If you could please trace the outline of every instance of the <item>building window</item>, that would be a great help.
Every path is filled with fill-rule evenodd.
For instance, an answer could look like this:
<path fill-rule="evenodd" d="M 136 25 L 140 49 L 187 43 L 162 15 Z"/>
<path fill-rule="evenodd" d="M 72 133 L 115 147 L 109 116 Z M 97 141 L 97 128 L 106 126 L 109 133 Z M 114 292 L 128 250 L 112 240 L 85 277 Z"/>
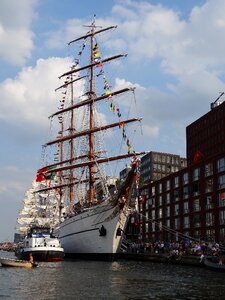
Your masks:
<path fill-rule="evenodd" d="M 212 195 L 208 195 L 207 197 L 206 195 L 206 209 L 212 209 L 214 206 L 212 199 Z"/>
<path fill-rule="evenodd" d="M 145 225 L 145 231 L 148 232 L 149 232 L 149 224 L 147 222 Z"/>
<path fill-rule="evenodd" d="M 179 218 L 175 218 L 174 221 L 174 228 L 175 230 L 180 228 L 180 222 Z"/>
<path fill-rule="evenodd" d="M 199 239 L 200 237 L 200 230 L 194 230 L 194 235 L 193 233 L 194 237 L 194 238 Z"/>
<path fill-rule="evenodd" d="M 205 177 L 212 175 L 213 175 L 213 164 L 211 163 L 209 163 L 205 165 Z"/>
<path fill-rule="evenodd" d="M 188 184 L 189 180 L 188 177 L 188 173 L 184 173 L 183 176 L 183 185 Z"/>
<path fill-rule="evenodd" d="M 219 231 L 219 236 L 220 240 L 224 240 L 225 232 L 225 228 L 221 228 Z"/>
<path fill-rule="evenodd" d="M 193 170 L 193 181 L 195 181 L 199 179 L 200 173 L 200 168 L 197 168 Z"/>
<path fill-rule="evenodd" d="M 223 210 L 219 212 L 219 217 L 220 225 L 225 225 L 225 210 Z"/>
<path fill-rule="evenodd" d="M 206 193 L 214 191 L 213 190 L 213 180 L 211 177 L 209 180 L 208 178 L 205 182 L 205 191 Z"/>
<path fill-rule="evenodd" d="M 174 201 L 179 201 L 179 191 L 178 190 L 174 190 Z"/>
<path fill-rule="evenodd" d="M 154 196 L 155 194 L 155 186 L 152 186 L 151 191 L 151 195 Z"/>
<path fill-rule="evenodd" d="M 175 188 L 179 187 L 179 178 L 177 175 L 174 179 L 174 186 Z"/>
<path fill-rule="evenodd" d="M 166 196 L 166 203 L 169 204 L 170 202 L 170 193 L 167 193 Z"/>
<path fill-rule="evenodd" d="M 193 196 L 195 196 L 199 195 L 200 190 L 199 189 L 199 182 L 194 182 L 193 185 Z"/>
<path fill-rule="evenodd" d="M 170 206 L 167 206 L 166 209 L 166 217 L 170 217 Z"/>
<path fill-rule="evenodd" d="M 221 192 L 221 194 L 220 192 L 218 196 L 219 198 L 219 207 L 224 207 L 225 205 L 225 192 Z"/>
<path fill-rule="evenodd" d="M 158 211 L 158 218 L 161 219 L 162 217 L 162 209 L 161 207 Z"/>
<path fill-rule="evenodd" d="M 183 188 L 183 198 L 185 199 L 189 197 L 189 188 L 190 187 L 186 186 L 184 187 Z"/>
<path fill-rule="evenodd" d="M 214 216 L 212 212 L 207 212 L 206 215 L 206 226 L 213 226 L 214 224 Z"/>
<path fill-rule="evenodd" d="M 193 204 L 193 210 L 194 212 L 199 211 L 200 211 L 200 206 L 199 199 L 194 199 Z"/>
<path fill-rule="evenodd" d="M 151 197 L 148 202 L 149 202 L 149 206 L 155 207 L 155 198 L 153 197 Z"/>
<path fill-rule="evenodd" d="M 225 175 L 222 175 L 218 177 L 218 189 L 220 189 L 225 188 Z"/>
<path fill-rule="evenodd" d="M 154 221 L 155 219 L 155 210 L 152 210 L 151 215 L 151 217 Z"/>
<path fill-rule="evenodd" d="M 184 203 L 183 201 L 183 208 L 184 214 L 189 213 L 189 204 L 186 200 Z"/>
<path fill-rule="evenodd" d="M 162 193 L 162 183 L 159 183 L 159 193 Z"/>
<path fill-rule="evenodd" d="M 149 217 L 149 212 L 147 210 L 145 213 L 145 219 L 147 222 L 149 218 L 148 215 Z"/>
<path fill-rule="evenodd" d="M 193 217 L 193 224 L 194 228 L 200 227 L 201 226 L 200 219 L 200 214 L 195 214 Z"/>
<path fill-rule="evenodd" d="M 166 183 L 166 189 L 167 191 L 170 190 L 170 180 L 167 180 Z"/>
<path fill-rule="evenodd" d="M 159 198 L 159 206 L 163 205 L 162 204 L 162 195 L 160 195 Z"/>
<path fill-rule="evenodd" d="M 174 209 L 174 215 L 179 215 L 179 204 L 175 204 Z"/>
<path fill-rule="evenodd" d="M 185 216 L 183 220 L 183 228 L 189 228 L 190 226 L 190 220 L 189 216 Z"/>
<path fill-rule="evenodd" d="M 214 241 L 215 237 L 215 230 L 213 229 L 206 229 L 206 239 L 209 241 Z"/>
<path fill-rule="evenodd" d="M 152 232 L 155 232 L 155 222 L 152 222 Z"/>
<path fill-rule="evenodd" d="M 217 161 L 217 168 L 218 172 L 220 172 L 225 171 L 225 157 L 222 158 Z"/>
<path fill-rule="evenodd" d="M 166 225 L 169 229 L 170 227 L 170 219 L 167 219 L 166 221 Z"/>

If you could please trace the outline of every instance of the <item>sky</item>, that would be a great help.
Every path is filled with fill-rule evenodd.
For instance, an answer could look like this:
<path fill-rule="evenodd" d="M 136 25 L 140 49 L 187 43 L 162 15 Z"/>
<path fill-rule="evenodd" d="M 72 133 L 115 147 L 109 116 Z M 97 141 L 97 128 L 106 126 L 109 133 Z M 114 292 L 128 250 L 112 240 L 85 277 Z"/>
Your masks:
<path fill-rule="evenodd" d="M 137 150 L 166 152 L 186 156 L 186 126 L 210 110 L 210 105 L 225 89 L 225 0 L 219 0 L 100 0 L 96 1 L 86 0 L 79 1 L 69 0 L 0 0 L 0 135 L 1 139 L 0 162 L 0 241 L 13 240 L 18 212 L 21 207 L 25 192 L 30 186 L 41 163 L 41 146 L 48 140 L 49 128 L 48 116 L 54 111 L 55 103 L 54 89 L 58 86 L 58 76 L 68 69 L 68 58 L 71 54 L 66 43 L 88 30 L 83 25 L 90 24 L 96 14 L 96 24 L 103 26 L 118 25 L 117 30 L 112 33 L 108 39 L 103 39 L 105 54 L 129 53 L 125 61 L 114 68 L 115 82 L 119 86 L 129 82 L 136 87 L 136 110 L 143 119 L 141 132 L 137 137 Z"/>

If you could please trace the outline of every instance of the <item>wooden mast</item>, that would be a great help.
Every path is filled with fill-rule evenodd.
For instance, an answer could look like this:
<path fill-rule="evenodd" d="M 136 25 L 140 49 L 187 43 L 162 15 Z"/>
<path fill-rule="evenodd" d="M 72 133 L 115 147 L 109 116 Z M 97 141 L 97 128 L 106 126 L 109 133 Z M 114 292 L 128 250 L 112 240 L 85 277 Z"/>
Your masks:
<path fill-rule="evenodd" d="M 95 23 L 95 19 L 92 24 L 91 33 L 91 43 L 90 48 L 91 46 L 90 53 L 91 59 L 90 76 L 89 97 L 90 97 L 89 112 L 89 127 L 90 131 L 89 136 L 89 160 L 92 162 L 94 158 L 94 139 L 93 126 L 94 128 L 93 119 L 93 108 L 94 100 L 93 102 L 95 92 L 94 89 L 94 69 L 93 65 L 94 61 L 93 49 L 94 45 L 94 37 Z M 94 174 L 94 164 L 92 163 L 88 166 L 89 170 L 89 201 L 91 204 L 94 200 L 95 195 L 94 192 L 94 182 L 95 182 L 93 174 Z"/>
<path fill-rule="evenodd" d="M 89 185 L 89 202 L 93 203 L 95 198 L 94 185 L 97 179 L 95 175 L 96 171 L 96 165 L 111 161 L 124 159 L 126 158 L 145 154 L 145 152 L 135 153 L 129 153 L 121 155 L 108 157 L 99 157 L 95 149 L 95 132 L 103 131 L 115 127 L 121 127 L 129 123 L 137 121 L 141 121 L 141 119 L 137 119 L 119 120 L 119 122 L 109 124 L 98 127 L 94 120 L 94 108 L 95 102 L 108 98 L 109 94 L 104 94 L 98 97 L 96 95 L 94 77 L 94 71 L 96 66 L 100 63 L 108 62 L 115 59 L 127 56 L 126 54 L 122 55 L 122 54 L 103 59 L 97 62 L 95 59 L 95 38 L 95 34 L 117 27 L 113 26 L 100 30 L 96 30 L 95 19 L 90 26 L 90 31 L 85 35 L 77 39 L 70 42 L 69 44 L 83 39 L 90 38 L 90 61 L 89 65 L 77 68 L 73 66 L 69 71 L 61 75 L 59 78 L 66 76 L 71 79 L 56 89 L 64 88 L 71 85 L 71 103 L 67 108 L 63 108 L 58 112 L 52 114 L 49 118 L 59 115 L 61 116 L 66 112 L 70 112 L 70 117 L 69 134 L 67 135 L 61 134 L 61 136 L 54 140 L 47 142 L 44 147 L 59 143 L 61 151 L 60 162 L 46 167 L 50 170 L 43 172 L 44 176 L 52 173 L 51 172 L 58 172 L 62 178 L 63 171 L 69 171 L 69 182 L 63 184 L 61 180 L 58 186 L 47 188 L 50 189 L 59 189 L 62 195 L 62 189 L 69 186 L 69 210 L 72 214 L 75 195 L 74 194 L 74 189 L 76 184 L 82 182 L 87 182 Z M 78 80 L 85 78 L 85 76 L 75 78 L 73 74 L 85 70 L 89 68 L 89 86 L 88 91 L 85 95 L 89 98 L 74 104 L 74 94 L 73 83 Z M 84 106 L 89 107 L 89 128 L 82 131 L 76 132 L 74 126 L 74 110 Z M 75 157 L 74 146 L 74 139 L 78 138 L 86 135 L 88 142 L 88 148 L 86 153 L 82 153 L 82 155 Z M 88 172 L 88 176 L 87 180 L 82 180 L 82 181 L 74 176 L 74 170 L 78 168 L 82 168 L 87 166 Z M 66 140 L 70 143 L 70 152 L 69 159 L 63 161 L 63 145 Z M 128 91 L 132 91 L 135 89 L 130 87 L 115 91 L 110 93 L 110 96 L 115 96 Z M 78 162 L 82 157 L 88 159 L 83 162 Z M 62 132 L 64 132 L 63 124 L 62 126 Z M 49 168 L 54 167 L 54 171 L 53 170 Z M 78 163 L 74 164 L 77 159 Z"/>
<path fill-rule="evenodd" d="M 69 189 L 69 212 L 72 213 L 73 211 L 74 190 L 74 185 L 70 184 Z M 69 131 L 71 135 L 73 135 L 75 130 L 74 125 L 74 110 L 71 110 L 70 126 Z M 72 137 L 70 140 L 70 161 L 72 162 L 74 158 L 75 154 L 74 153 L 74 140 Z M 72 106 L 74 101 L 73 100 L 74 96 L 73 89 L 73 76 L 72 74 L 70 75 L 71 85 L 70 83 L 71 89 L 71 106 Z M 69 179 L 69 183 L 73 182 L 74 180 L 74 169 L 70 169 Z"/>

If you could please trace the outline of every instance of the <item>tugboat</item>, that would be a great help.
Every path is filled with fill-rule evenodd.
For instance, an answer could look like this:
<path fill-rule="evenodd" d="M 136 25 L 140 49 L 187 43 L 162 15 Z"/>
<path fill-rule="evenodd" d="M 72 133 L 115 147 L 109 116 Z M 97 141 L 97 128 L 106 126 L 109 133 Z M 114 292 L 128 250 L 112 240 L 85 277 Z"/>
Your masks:
<path fill-rule="evenodd" d="M 25 237 L 22 243 L 18 245 L 16 249 L 15 254 L 19 259 L 25 260 L 29 260 L 29 255 L 32 254 L 34 261 L 43 261 L 47 262 L 62 261 L 64 258 L 64 250 L 60 243 L 59 239 L 52 235 L 50 227 L 31 227 L 28 233 Z"/>

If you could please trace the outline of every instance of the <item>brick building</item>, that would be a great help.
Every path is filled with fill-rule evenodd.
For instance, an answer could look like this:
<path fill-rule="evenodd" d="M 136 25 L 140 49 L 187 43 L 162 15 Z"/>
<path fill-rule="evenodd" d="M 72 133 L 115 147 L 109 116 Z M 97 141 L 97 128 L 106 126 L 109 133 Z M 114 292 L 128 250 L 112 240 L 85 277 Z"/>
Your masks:
<path fill-rule="evenodd" d="M 152 182 L 148 182 L 141 187 L 140 216 L 140 232 L 144 241 L 165 239 L 164 240 L 178 239 L 184 236 L 188 236 L 209 241 L 225 241 L 225 101 L 219 105 L 214 107 L 206 114 L 187 127 L 187 154 L 188 166 L 159 180 Z"/>

